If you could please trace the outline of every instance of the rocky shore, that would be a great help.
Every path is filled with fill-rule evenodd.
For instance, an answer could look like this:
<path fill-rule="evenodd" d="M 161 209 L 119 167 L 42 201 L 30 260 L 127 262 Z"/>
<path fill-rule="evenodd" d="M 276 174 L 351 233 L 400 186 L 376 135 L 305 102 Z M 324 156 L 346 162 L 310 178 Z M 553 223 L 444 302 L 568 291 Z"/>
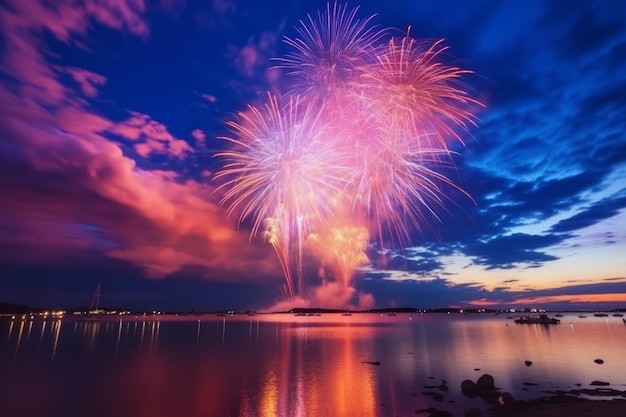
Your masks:
<path fill-rule="evenodd" d="M 488 415 L 494 417 L 601 417 L 621 417 L 626 416 L 626 399 L 596 400 L 565 395 L 556 395 L 558 396 L 546 397 L 530 401 L 519 401 L 507 406 L 499 406 L 491 409 Z M 622 396 L 626 397 L 626 392 L 622 392 Z"/>
<path fill-rule="evenodd" d="M 606 417 L 626 417 L 626 392 L 610 387 L 609 382 L 593 381 L 590 385 L 597 388 L 584 388 L 567 390 L 543 391 L 543 396 L 533 400 L 516 400 L 513 394 L 497 388 L 494 378 L 488 374 L 484 374 L 475 381 L 465 379 L 461 384 L 460 388 L 465 397 L 481 399 L 482 406 L 487 405 L 486 411 L 480 407 L 471 407 L 459 416 L 464 417 Z M 446 409 L 433 408 L 414 411 L 428 417 L 457 417 Z M 438 401 L 443 400 L 435 397 L 439 393 L 429 392 L 422 393 L 433 396 Z"/>

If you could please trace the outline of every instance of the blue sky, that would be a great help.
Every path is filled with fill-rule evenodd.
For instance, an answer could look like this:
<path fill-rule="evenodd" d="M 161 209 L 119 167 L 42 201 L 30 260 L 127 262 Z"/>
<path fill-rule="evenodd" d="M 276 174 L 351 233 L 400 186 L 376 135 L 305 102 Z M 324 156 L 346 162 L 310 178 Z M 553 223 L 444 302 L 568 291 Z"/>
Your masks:
<path fill-rule="evenodd" d="M 0 3 L 0 174 L 4 195 L 0 218 L 0 301 L 56 306 L 87 304 L 98 282 L 102 282 L 102 302 L 141 308 L 209 309 L 220 308 L 261 309 L 279 301 L 282 276 L 274 252 L 259 239 L 250 239 L 247 224 L 238 225 L 219 204 L 212 178 L 218 167 L 214 154 L 225 146 L 217 137 L 228 132 L 225 123 L 250 104 L 262 104 L 267 92 L 285 91 L 286 76 L 271 66 L 289 50 L 282 37 L 293 37 L 299 20 L 326 7 L 326 2 L 138 0 L 87 1 L 83 6 L 73 1 L 7 0 Z M 354 281 L 357 291 L 372 296 L 377 306 L 472 306 L 579 308 L 613 308 L 626 306 L 626 4 L 621 1 L 444 1 L 349 2 L 363 19 L 375 14 L 374 23 L 423 39 L 444 39 L 454 64 L 474 72 L 465 79 L 473 97 L 484 103 L 476 126 L 464 135 L 465 146 L 457 146 L 453 178 L 475 201 L 460 196 L 412 238 L 411 246 L 391 248 L 382 261 L 361 268 Z"/>

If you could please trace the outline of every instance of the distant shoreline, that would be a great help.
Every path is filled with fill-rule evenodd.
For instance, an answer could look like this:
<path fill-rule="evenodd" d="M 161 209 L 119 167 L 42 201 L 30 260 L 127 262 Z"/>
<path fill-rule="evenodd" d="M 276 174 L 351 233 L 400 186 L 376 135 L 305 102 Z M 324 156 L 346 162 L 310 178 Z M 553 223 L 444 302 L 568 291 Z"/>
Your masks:
<path fill-rule="evenodd" d="M 333 308 L 295 308 L 286 311 L 260 312 L 253 310 L 230 310 L 226 309 L 200 310 L 191 309 L 187 310 L 161 310 L 157 309 L 145 310 L 139 310 L 123 307 L 99 307 L 103 314 L 119 314 L 138 315 L 192 315 L 229 314 L 233 315 L 250 314 L 276 314 L 343 313 L 347 312 L 356 314 L 373 313 L 383 314 L 394 313 L 433 313 L 456 314 L 460 313 L 483 314 L 524 314 L 547 313 L 551 314 L 572 313 L 595 314 L 598 310 L 548 310 L 532 308 L 518 309 L 469 308 L 453 307 L 423 308 L 408 307 L 382 308 L 360 310 Z M 53 311 L 62 311 L 66 314 L 80 313 L 85 314 L 90 310 L 86 307 L 60 308 L 51 308 L 33 307 L 23 304 L 16 304 L 0 302 L 0 317 L 8 315 L 21 315 L 40 314 Z M 626 307 L 604 311 L 609 314 L 620 313 L 626 313 Z"/>

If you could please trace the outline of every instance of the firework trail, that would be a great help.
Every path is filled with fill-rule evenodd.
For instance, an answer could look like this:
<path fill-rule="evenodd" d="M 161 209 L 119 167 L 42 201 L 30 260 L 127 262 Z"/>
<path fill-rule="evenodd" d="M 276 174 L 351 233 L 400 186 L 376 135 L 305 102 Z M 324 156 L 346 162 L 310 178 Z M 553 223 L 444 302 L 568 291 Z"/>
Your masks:
<path fill-rule="evenodd" d="M 445 206 L 446 188 L 458 188 L 443 172 L 452 165 L 450 145 L 454 140 L 463 143 L 459 133 L 474 123 L 474 111 L 480 104 L 466 93 L 461 80 L 469 71 L 441 63 L 447 49 L 440 41 L 432 43 L 419 42 L 408 35 L 382 42 L 388 31 L 370 26 L 373 16 L 360 21 L 356 16 L 358 10 L 334 3 L 296 28 L 298 36 L 284 40 L 294 50 L 279 60 L 279 67 L 287 70 L 294 84 L 282 99 L 269 95 L 267 104 L 239 113 L 238 121 L 227 123 L 233 135 L 221 138 L 231 142 L 231 148 L 216 155 L 225 162 L 216 177 L 224 182 L 217 188 L 225 193 L 220 203 L 228 205 L 229 216 L 238 212 L 240 223 L 250 218 L 252 225 L 251 237 L 260 234 L 276 251 L 286 279 L 285 290 L 286 297 L 305 296 L 306 288 L 303 273 L 303 252 L 309 249 L 334 271 L 335 279 L 349 288 L 355 269 L 367 261 L 366 247 L 371 236 L 398 243 L 410 242 L 411 229 L 421 229 L 428 218 L 437 217 L 436 208 Z"/>

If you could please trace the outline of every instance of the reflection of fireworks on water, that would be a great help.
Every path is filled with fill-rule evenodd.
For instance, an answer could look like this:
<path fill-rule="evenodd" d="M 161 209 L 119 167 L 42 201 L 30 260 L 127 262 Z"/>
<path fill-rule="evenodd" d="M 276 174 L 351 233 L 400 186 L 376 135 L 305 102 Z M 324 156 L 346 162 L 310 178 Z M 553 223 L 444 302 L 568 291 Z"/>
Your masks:
<path fill-rule="evenodd" d="M 239 212 L 239 220 L 252 219 L 252 236 L 259 233 L 276 249 L 286 280 L 286 296 L 305 296 L 302 260 L 306 241 L 323 263 L 331 267 L 337 281 L 349 288 L 356 267 L 367 261 L 366 249 L 371 231 L 383 242 L 387 237 L 401 243 L 410 241 L 410 230 L 422 228 L 426 214 L 436 217 L 434 206 L 443 206 L 446 186 L 456 187 L 439 168 L 451 163 L 449 145 L 452 139 L 461 140 L 457 132 L 473 122 L 472 109 L 479 104 L 462 90 L 459 81 L 468 71 L 442 64 L 439 59 L 445 50 L 441 43 L 421 44 L 408 36 L 380 44 L 384 32 L 369 27 L 372 17 L 361 21 L 356 18 L 356 11 L 336 4 L 296 29 L 300 37 L 285 40 L 295 50 L 279 61 L 293 76 L 296 85 L 282 101 L 269 95 L 269 103 L 260 108 L 250 106 L 247 112 L 239 114 L 239 122 L 230 122 L 232 148 L 217 155 L 226 162 L 216 177 L 226 180 L 220 187 L 225 190 L 222 202 L 229 204 L 229 213 Z"/>

